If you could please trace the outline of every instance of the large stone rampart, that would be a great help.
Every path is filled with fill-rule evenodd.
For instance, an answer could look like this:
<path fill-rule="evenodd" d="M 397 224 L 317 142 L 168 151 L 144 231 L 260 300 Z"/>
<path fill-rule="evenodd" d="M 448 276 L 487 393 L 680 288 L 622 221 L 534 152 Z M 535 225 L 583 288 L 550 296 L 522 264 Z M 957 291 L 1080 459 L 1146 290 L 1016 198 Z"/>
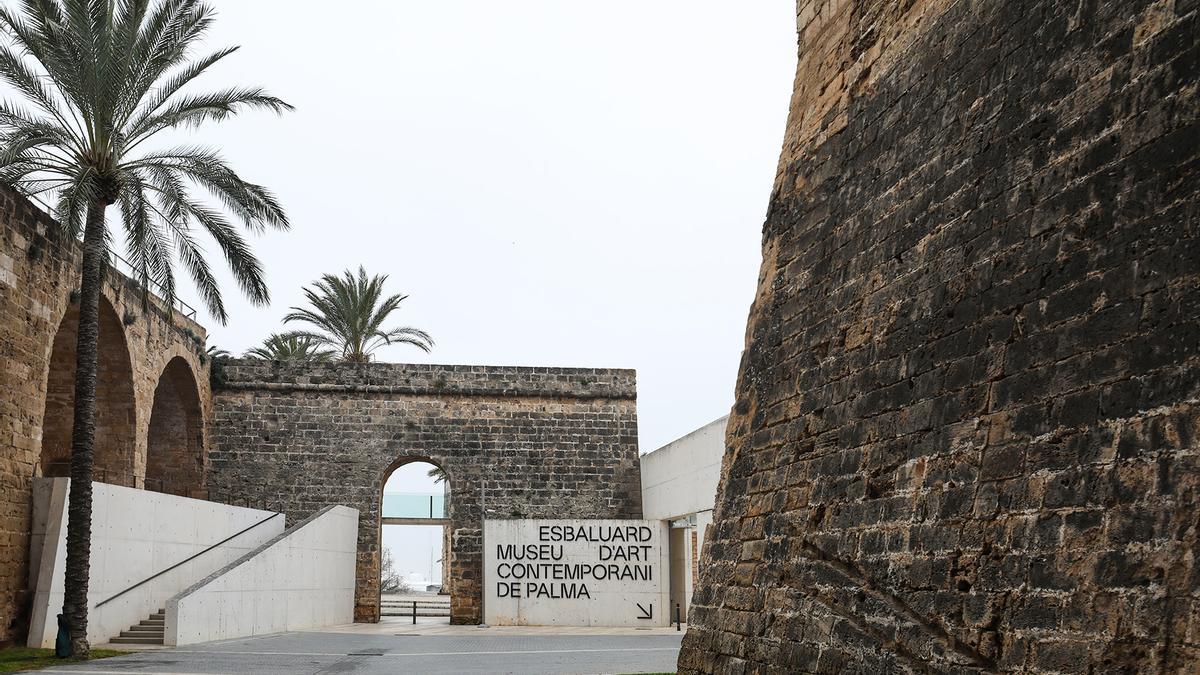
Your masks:
<path fill-rule="evenodd" d="M 789 123 L 764 234 L 760 283 L 750 317 L 714 522 L 680 660 L 680 672 L 1042 672 L 1194 672 L 1200 660 L 1200 238 L 1197 2 L 1180 0 L 831 2 L 797 2 L 800 56 Z"/>

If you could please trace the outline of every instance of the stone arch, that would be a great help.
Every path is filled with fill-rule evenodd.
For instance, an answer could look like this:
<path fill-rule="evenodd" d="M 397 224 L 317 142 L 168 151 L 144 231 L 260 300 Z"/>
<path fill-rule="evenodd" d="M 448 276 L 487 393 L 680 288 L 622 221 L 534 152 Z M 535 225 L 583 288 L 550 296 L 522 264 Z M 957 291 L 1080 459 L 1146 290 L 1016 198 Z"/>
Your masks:
<path fill-rule="evenodd" d="M 461 578 L 461 572 L 455 569 L 455 559 L 453 541 L 455 502 L 451 498 L 453 477 L 441 459 L 420 455 L 404 455 L 391 463 L 380 475 L 378 482 L 378 502 L 379 508 L 376 526 L 376 545 L 373 551 L 359 551 L 359 565 L 361 570 L 365 561 L 372 573 L 367 582 L 373 586 L 369 593 L 374 605 L 374 621 L 379 619 L 381 600 L 381 585 L 384 515 L 384 493 L 389 478 L 398 470 L 407 465 L 417 463 L 428 464 L 443 470 L 444 499 L 443 522 L 442 557 L 442 593 L 450 595 L 452 607 L 462 599 L 456 600 L 460 594 L 454 591 L 454 578 Z M 367 561 L 362 560 L 364 554 L 368 557 Z"/>
<path fill-rule="evenodd" d="M 200 493 L 203 487 L 205 463 L 201 401 L 197 381 L 188 362 L 180 356 L 174 356 L 167 364 L 160 375 L 154 394 L 147 436 L 145 487 L 150 490 L 190 496 Z"/>
<path fill-rule="evenodd" d="M 99 305 L 99 339 L 98 348 L 94 479 L 101 482 L 130 486 L 135 485 L 136 407 L 132 365 L 122 322 L 107 297 L 101 293 Z M 46 398 L 43 417 L 40 462 L 41 474 L 45 476 L 68 476 L 73 425 L 74 389 L 79 314 L 78 303 L 69 303 L 52 343 L 46 378 Z"/>

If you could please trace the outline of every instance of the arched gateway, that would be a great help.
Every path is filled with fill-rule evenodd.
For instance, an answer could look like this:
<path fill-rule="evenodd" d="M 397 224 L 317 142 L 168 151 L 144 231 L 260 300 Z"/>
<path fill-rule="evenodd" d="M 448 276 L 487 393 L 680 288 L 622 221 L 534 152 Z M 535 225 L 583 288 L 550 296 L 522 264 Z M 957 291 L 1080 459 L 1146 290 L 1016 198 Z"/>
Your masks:
<path fill-rule="evenodd" d="M 482 616 L 482 523 L 483 519 L 546 518 L 640 518 L 641 508 L 634 372 L 626 370 L 372 364 L 298 364 L 245 360 L 225 364 L 225 388 L 214 393 L 214 415 L 207 487 L 213 500 L 257 499 L 279 504 L 292 521 L 329 504 L 343 504 L 360 510 L 355 620 L 372 622 L 379 619 L 380 494 L 389 472 L 407 458 L 420 457 L 441 466 L 453 481 L 450 535 L 451 623 L 478 624 Z"/>

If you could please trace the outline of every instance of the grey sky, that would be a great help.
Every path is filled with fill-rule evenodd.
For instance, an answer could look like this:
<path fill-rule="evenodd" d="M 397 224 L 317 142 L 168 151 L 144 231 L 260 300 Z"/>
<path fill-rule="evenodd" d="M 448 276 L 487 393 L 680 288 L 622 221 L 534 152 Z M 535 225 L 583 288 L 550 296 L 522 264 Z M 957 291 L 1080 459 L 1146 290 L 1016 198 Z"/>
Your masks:
<path fill-rule="evenodd" d="M 300 287 L 323 273 L 364 265 L 370 272 L 391 274 L 391 289 L 409 294 L 398 321 L 430 331 L 438 345 L 428 357 L 410 346 L 384 349 L 382 361 L 622 367 L 638 370 L 641 446 L 644 453 L 728 412 L 758 267 L 760 234 L 782 136 L 796 57 L 792 0 L 612 0 L 603 3 L 515 0 L 403 0 L 336 4 L 283 0 L 215 1 L 220 13 L 207 47 L 240 44 L 244 48 L 197 85 L 199 89 L 235 84 L 264 86 L 298 108 L 281 119 L 259 112 L 204 129 L 195 139 L 221 148 L 246 177 L 275 189 L 290 213 L 294 230 L 252 240 L 265 264 L 274 301 L 269 308 L 250 307 L 223 276 L 231 323 L 223 328 L 207 318 L 211 343 L 240 353 L 276 329 L 288 307 L 301 302 Z"/>

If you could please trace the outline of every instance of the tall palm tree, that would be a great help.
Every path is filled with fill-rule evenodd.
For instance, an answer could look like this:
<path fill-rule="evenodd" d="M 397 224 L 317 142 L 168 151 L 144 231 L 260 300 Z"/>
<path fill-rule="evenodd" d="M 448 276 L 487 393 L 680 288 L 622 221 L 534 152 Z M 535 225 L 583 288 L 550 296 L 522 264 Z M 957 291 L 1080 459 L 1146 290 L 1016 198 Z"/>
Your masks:
<path fill-rule="evenodd" d="M 410 344 L 429 353 L 434 342 L 424 330 L 408 327 L 384 329 L 383 324 L 408 296 L 400 294 L 383 297 L 383 288 L 388 275 L 369 276 L 361 265 L 356 276 L 348 269 L 339 276 L 325 274 L 304 292 L 312 308 L 293 307 L 284 319 L 285 323 L 298 322 L 312 325 L 316 331 L 298 331 L 293 334 L 309 337 L 319 344 L 326 345 L 338 351 L 343 361 L 361 363 L 372 361 L 373 352 L 384 345 L 395 344 Z"/>
<path fill-rule="evenodd" d="M 306 361 L 321 362 L 330 361 L 335 354 L 332 350 L 323 350 L 318 343 L 309 336 L 290 333 L 279 334 L 274 332 L 265 340 L 261 346 L 248 350 L 245 355 L 249 357 L 271 360 L 292 361 Z"/>
<path fill-rule="evenodd" d="M 0 29 L 11 45 L 0 45 L 0 77 L 26 100 L 24 104 L 0 100 L 0 179 L 29 195 L 48 195 L 67 237 L 82 238 L 82 266 L 79 284 L 79 315 L 64 606 L 76 655 L 87 656 L 87 604 L 99 297 L 114 231 L 105 220 L 108 207 L 116 204 L 126 252 L 144 289 L 154 283 L 169 302 L 175 296 L 174 259 L 176 255 L 196 284 L 211 314 L 223 323 L 227 317 L 217 283 L 195 238 L 196 230 L 207 232 L 220 248 L 243 292 L 255 303 L 264 304 L 269 300 L 260 265 L 226 211 L 252 232 L 289 226 L 284 212 L 269 190 L 244 180 L 212 150 L 197 146 L 151 147 L 164 131 L 219 120 L 251 107 L 279 113 L 291 107 L 258 88 L 231 88 L 207 94 L 186 94 L 185 86 L 235 50 L 228 47 L 194 60 L 190 52 L 213 23 L 212 9 L 197 0 L 25 0 L 18 9 L 0 8 Z M 199 186 L 220 206 L 214 207 L 193 195 Z"/>

